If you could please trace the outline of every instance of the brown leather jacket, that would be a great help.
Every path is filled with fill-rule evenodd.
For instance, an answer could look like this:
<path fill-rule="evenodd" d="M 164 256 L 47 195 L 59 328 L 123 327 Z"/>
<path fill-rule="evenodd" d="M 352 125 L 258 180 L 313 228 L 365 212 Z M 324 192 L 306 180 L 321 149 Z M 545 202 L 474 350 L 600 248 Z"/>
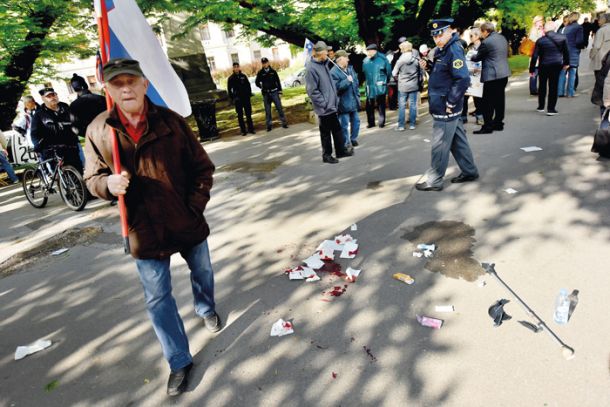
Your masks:
<path fill-rule="evenodd" d="M 112 146 L 108 125 L 115 129 L 120 142 L 119 146 L 122 169 L 131 175 L 130 185 L 125 196 L 128 216 L 129 236 L 132 256 L 139 259 L 166 258 L 172 254 L 189 248 L 204 241 L 209 234 L 209 228 L 204 217 L 203 212 L 210 197 L 215 167 L 184 119 L 171 110 L 155 105 L 148 99 L 148 127 L 136 145 L 127 134 L 118 117 L 116 110 L 100 113 L 87 129 L 85 150 L 86 164 L 84 177 L 89 191 L 97 197 L 108 200 L 114 199 L 107 187 L 107 176 L 113 173 Z"/>

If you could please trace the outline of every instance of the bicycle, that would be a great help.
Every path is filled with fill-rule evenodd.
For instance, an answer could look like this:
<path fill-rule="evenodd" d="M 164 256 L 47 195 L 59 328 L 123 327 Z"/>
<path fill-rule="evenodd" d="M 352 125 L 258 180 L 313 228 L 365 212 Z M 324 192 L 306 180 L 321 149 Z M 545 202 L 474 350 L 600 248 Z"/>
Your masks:
<path fill-rule="evenodd" d="M 36 208 L 42 208 L 47 204 L 49 195 L 57 192 L 55 188 L 56 181 L 61 198 L 69 208 L 75 211 L 81 211 L 85 206 L 87 202 L 87 190 L 83 179 L 80 173 L 73 167 L 68 165 L 64 165 L 64 159 L 57 154 L 57 149 L 52 147 L 53 157 L 41 161 L 33 168 L 26 169 L 23 174 L 22 184 L 25 195 L 30 204 Z"/>

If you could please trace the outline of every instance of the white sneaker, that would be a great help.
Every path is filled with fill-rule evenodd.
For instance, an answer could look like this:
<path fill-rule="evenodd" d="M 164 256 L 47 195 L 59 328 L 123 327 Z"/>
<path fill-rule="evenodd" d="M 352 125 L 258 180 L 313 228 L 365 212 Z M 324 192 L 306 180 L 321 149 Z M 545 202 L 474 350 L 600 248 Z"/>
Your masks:
<path fill-rule="evenodd" d="M 405 128 L 403 127 L 398 127 L 394 130 L 397 131 L 405 131 Z"/>
<path fill-rule="evenodd" d="M 409 129 L 412 130 L 416 129 L 417 128 L 413 125 L 410 125 Z"/>

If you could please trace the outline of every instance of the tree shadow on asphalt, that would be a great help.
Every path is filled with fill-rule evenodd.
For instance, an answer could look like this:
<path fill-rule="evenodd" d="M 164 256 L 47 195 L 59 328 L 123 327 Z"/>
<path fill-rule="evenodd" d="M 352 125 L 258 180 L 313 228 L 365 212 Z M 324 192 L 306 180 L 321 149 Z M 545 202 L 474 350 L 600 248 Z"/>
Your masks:
<path fill-rule="evenodd" d="M 188 332 L 196 364 L 189 392 L 175 400 L 163 402 L 166 372 L 159 347 L 147 319 L 133 260 L 121 254 L 120 246 L 99 244 L 74 250 L 74 257 L 49 261 L 33 270 L 40 279 L 33 285 L 21 274 L 0 280 L 3 318 L 0 327 L 5 333 L 26 328 L 29 340 L 51 334 L 59 343 L 48 350 L 18 362 L 11 361 L 15 343 L 3 342 L 0 346 L 3 402 L 21 404 L 27 384 L 28 397 L 45 400 L 47 405 L 91 404 L 108 405 L 312 405 L 369 405 L 384 404 L 443 405 L 460 386 L 456 373 L 449 373 L 444 386 L 429 388 L 422 366 L 457 350 L 444 333 L 419 326 L 414 319 L 415 313 L 426 312 L 439 300 L 430 294 L 442 276 L 419 272 L 415 286 L 407 286 L 390 278 L 395 271 L 410 274 L 422 267 L 410 254 L 414 247 L 400 238 L 414 226 L 441 219 L 463 221 L 477 213 L 481 220 L 474 236 L 490 253 L 525 239 L 563 242 L 570 237 L 555 230 L 578 228 L 597 231 L 600 238 L 608 241 L 608 165 L 588 153 L 589 142 L 580 125 L 567 129 L 568 135 L 534 134 L 527 140 L 551 151 L 553 159 L 518 152 L 524 138 L 515 140 L 515 150 L 505 151 L 494 145 L 493 139 L 471 138 L 483 176 L 479 183 L 450 186 L 441 194 L 412 193 L 413 182 L 403 178 L 418 175 L 428 166 L 429 145 L 420 141 L 428 134 L 396 135 L 388 131 L 363 137 L 363 146 L 370 154 L 343 160 L 339 167 L 325 167 L 321 173 L 319 151 L 312 151 L 305 139 L 290 138 L 290 150 L 275 137 L 247 146 L 227 143 L 214 151 L 223 158 L 219 165 L 240 161 L 262 162 L 277 159 L 302 169 L 297 176 L 281 167 L 265 175 L 218 172 L 214 196 L 207 213 L 213 231 L 224 236 L 213 244 L 222 248 L 222 255 L 211 254 L 216 273 L 218 310 L 228 325 L 215 337 L 206 333 L 192 312 L 192 293 L 183 262 L 174 266 L 174 292 Z M 354 261 L 340 263 L 364 270 L 359 280 L 349 285 L 345 294 L 327 303 L 322 292 L 343 281 L 326 276 L 321 283 L 290 282 L 282 271 L 310 255 L 320 241 L 339 235 L 342 229 L 308 226 L 302 237 L 279 238 L 282 226 L 306 221 L 307 214 L 322 213 L 330 217 L 341 209 L 334 197 L 340 184 L 345 199 L 362 192 L 370 182 L 379 182 L 380 188 L 394 188 L 398 201 L 354 220 L 359 230 L 351 233 L 360 241 L 360 253 Z M 293 320 L 296 334 L 280 338 L 269 338 L 271 324 L 280 318 Z M 517 214 L 534 206 L 541 216 L 528 224 L 516 219 Z M 574 213 L 557 224 L 552 211 L 558 206 Z M 64 271 L 54 276 L 46 270 L 58 261 L 64 261 Z M 61 386 L 45 394 L 44 384 L 57 379 Z M 522 176 L 512 180 L 507 174 L 517 166 Z M 505 194 L 501 189 L 511 187 L 520 191 L 516 196 Z M 414 152 L 421 152 L 408 162 L 397 158 Z M 95 269 L 81 269 L 88 261 L 96 264 Z M 262 241 L 269 249 L 262 252 L 256 246 Z M 59 322 L 72 319 L 70 328 Z M 445 296 L 442 301 L 451 304 L 452 296 Z M 318 137 L 313 128 L 306 137 Z M 385 136 L 384 143 L 374 143 Z"/>

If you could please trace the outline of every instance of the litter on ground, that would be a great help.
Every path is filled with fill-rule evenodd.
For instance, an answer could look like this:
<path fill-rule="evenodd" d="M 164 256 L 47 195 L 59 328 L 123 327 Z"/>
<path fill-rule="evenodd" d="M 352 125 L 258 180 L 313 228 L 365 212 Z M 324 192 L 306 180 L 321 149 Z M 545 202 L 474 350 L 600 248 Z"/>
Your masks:
<path fill-rule="evenodd" d="M 416 315 L 416 318 L 419 324 L 423 326 L 428 327 L 435 329 L 440 329 L 443 323 L 443 320 L 438 319 L 429 317 Z"/>
<path fill-rule="evenodd" d="M 20 360 L 27 356 L 35 353 L 45 349 L 53 345 L 51 340 L 40 339 L 32 344 L 25 346 L 17 346 L 14 357 L 15 360 Z"/>
<path fill-rule="evenodd" d="M 60 255 L 69 251 L 69 249 L 67 248 L 61 248 L 63 249 L 59 249 L 51 253 L 52 256 L 56 256 Z"/>
<path fill-rule="evenodd" d="M 346 271 L 348 281 L 355 282 L 361 271 L 362 270 L 357 270 L 353 269 L 350 267 L 348 267 Z"/>
<path fill-rule="evenodd" d="M 271 336 L 276 336 L 280 337 L 286 335 L 294 333 L 293 327 L 292 323 L 285 321 L 284 320 L 280 318 L 279 320 L 274 323 L 271 329 Z"/>
<path fill-rule="evenodd" d="M 454 312 L 454 306 L 452 305 L 439 305 L 435 306 L 435 312 L 445 313 L 449 313 Z"/>
<path fill-rule="evenodd" d="M 520 148 L 522 151 L 527 152 L 531 152 L 542 151 L 543 149 L 537 146 L 526 146 L 528 147 L 524 147 Z"/>
<path fill-rule="evenodd" d="M 394 279 L 398 280 L 410 285 L 414 283 L 415 281 L 412 277 L 403 273 L 397 273 L 393 274 L 393 276 Z"/>

